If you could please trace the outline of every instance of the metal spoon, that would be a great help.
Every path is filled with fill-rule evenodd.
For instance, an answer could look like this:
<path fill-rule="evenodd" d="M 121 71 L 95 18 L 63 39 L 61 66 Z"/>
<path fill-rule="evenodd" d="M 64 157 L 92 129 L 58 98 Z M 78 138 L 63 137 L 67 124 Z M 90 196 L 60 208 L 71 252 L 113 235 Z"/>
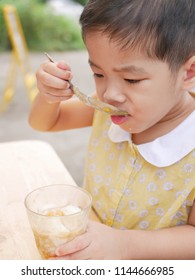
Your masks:
<path fill-rule="evenodd" d="M 70 86 L 73 92 L 81 101 L 87 105 L 105 113 L 112 115 L 128 115 L 128 113 L 126 111 L 120 110 L 114 106 L 103 102 L 99 100 L 92 97 L 90 97 L 81 92 L 79 89 L 70 82 Z M 54 61 L 51 57 L 50 55 L 45 52 L 45 54 L 49 60 L 50 62 L 54 63 Z"/>

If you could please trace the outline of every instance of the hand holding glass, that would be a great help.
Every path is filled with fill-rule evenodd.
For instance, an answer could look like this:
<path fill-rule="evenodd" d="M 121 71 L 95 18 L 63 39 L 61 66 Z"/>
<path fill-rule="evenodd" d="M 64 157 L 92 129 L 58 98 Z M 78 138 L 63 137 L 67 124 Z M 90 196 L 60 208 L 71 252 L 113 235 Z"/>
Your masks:
<path fill-rule="evenodd" d="M 25 200 L 25 204 L 28 216 L 34 235 L 37 247 L 43 259 L 47 259 L 55 256 L 55 252 L 56 248 L 86 231 L 87 228 L 92 201 L 91 195 L 86 191 L 80 187 L 60 184 L 58 185 L 52 185 L 39 188 L 28 194 Z"/>

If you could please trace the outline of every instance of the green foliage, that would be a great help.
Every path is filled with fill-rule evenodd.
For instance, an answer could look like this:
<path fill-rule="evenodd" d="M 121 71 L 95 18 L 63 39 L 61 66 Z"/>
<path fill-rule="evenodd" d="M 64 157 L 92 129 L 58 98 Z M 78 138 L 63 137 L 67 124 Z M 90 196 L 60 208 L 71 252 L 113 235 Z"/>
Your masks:
<path fill-rule="evenodd" d="M 77 2 L 84 6 L 87 2 L 87 0 L 74 0 L 72 1 Z"/>
<path fill-rule="evenodd" d="M 61 15 L 56 15 L 45 5 L 39 0 L 0 0 L 0 51 L 4 51 L 10 49 L 10 44 L 2 12 L 2 6 L 5 4 L 13 4 L 17 9 L 22 25 L 25 36 L 27 43 L 29 49 L 35 51 L 56 51 L 73 50 L 80 49 L 84 48 L 79 24 L 72 19 L 66 17 Z"/>

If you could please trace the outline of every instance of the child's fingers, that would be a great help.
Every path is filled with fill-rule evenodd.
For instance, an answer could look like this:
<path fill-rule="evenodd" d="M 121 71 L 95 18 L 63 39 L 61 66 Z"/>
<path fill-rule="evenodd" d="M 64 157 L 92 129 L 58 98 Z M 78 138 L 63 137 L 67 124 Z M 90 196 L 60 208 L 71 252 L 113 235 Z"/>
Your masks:
<path fill-rule="evenodd" d="M 37 80 L 38 88 L 41 84 L 43 85 L 54 88 L 59 89 L 68 89 L 70 88 L 70 84 L 69 81 L 58 77 L 50 74 L 50 73 L 43 71 L 45 70 L 41 70 L 37 72 Z"/>
<path fill-rule="evenodd" d="M 63 70 L 71 71 L 71 69 L 69 65 L 64 62 L 66 61 L 60 61 L 56 63 L 57 67 Z"/>
<path fill-rule="evenodd" d="M 59 103 L 59 102 L 67 100 L 71 98 L 73 94 L 71 89 L 66 90 L 62 90 L 49 87 L 45 86 L 43 86 L 42 89 L 40 87 L 40 94 L 42 94 L 47 102 L 50 103 Z"/>
<path fill-rule="evenodd" d="M 56 63 L 48 62 L 42 64 L 38 70 L 36 74 L 37 78 L 37 86 L 39 90 L 40 94 L 42 94 L 47 102 L 49 103 L 60 102 L 64 100 L 66 100 L 72 97 L 73 93 L 70 87 L 70 83 L 69 81 L 72 77 L 72 75 L 70 71 L 70 67 L 65 63 L 62 61 L 58 63 L 58 67 Z"/>
<path fill-rule="evenodd" d="M 71 80 L 73 78 L 73 74 L 72 74 L 70 66 L 65 63 L 64 61 L 61 61 L 56 64 L 59 69 L 62 70 L 63 70 L 63 74 L 61 75 L 65 75 L 64 78 L 64 79 Z"/>
<path fill-rule="evenodd" d="M 73 94 L 72 90 L 70 89 L 72 88 L 64 89 L 59 89 L 51 87 L 44 85 L 40 84 L 42 85 L 38 86 L 39 92 L 42 93 L 47 93 L 51 95 L 57 96 L 61 96 L 70 98 Z"/>
<path fill-rule="evenodd" d="M 89 239 L 86 238 L 86 233 L 84 233 L 78 236 L 74 239 L 62 245 L 58 248 L 56 250 L 56 256 L 60 257 L 61 256 L 69 255 L 75 253 L 79 251 L 81 251 L 88 247 L 90 243 Z"/>
<path fill-rule="evenodd" d="M 42 64 L 39 71 L 43 70 L 45 72 L 53 76 L 60 78 L 64 80 L 68 80 L 72 79 L 72 75 L 70 67 L 62 61 L 57 64 L 55 63 L 49 62 Z"/>

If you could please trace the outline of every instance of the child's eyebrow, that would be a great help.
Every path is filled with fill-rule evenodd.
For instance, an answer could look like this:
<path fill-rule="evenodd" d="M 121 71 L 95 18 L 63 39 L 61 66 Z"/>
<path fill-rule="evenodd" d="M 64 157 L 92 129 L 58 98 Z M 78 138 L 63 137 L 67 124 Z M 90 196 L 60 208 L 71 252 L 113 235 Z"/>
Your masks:
<path fill-rule="evenodd" d="M 93 66 L 100 69 L 102 68 L 96 64 L 89 59 L 88 62 L 90 66 Z"/>
<path fill-rule="evenodd" d="M 121 65 L 123 66 L 116 67 L 115 66 L 113 70 L 116 72 L 128 72 L 142 74 L 148 74 L 144 68 L 135 66 L 136 65 Z M 89 65 L 100 69 L 102 68 L 90 60 L 88 60 Z"/>
<path fill-rule="evenodd" d="M 116 72 L 128 72 L 142 74 L 148 74 L 144 68 L 133 65 L 121 65 L 123 66 L 115 67 L 113 70 Z"/>

